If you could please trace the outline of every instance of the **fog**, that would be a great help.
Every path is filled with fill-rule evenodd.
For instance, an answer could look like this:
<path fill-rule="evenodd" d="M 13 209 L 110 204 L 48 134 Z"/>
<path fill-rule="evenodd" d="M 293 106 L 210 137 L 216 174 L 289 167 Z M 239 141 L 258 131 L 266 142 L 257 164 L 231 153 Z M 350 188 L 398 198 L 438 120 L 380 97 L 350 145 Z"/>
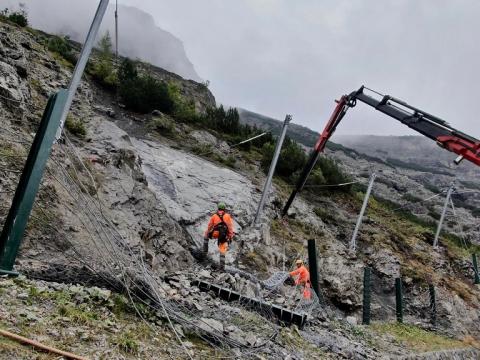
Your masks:
<path fill-rule="evenodd" d="M 121 15 L 121 25 L 119 29 L 119 53 L 132 58 L 139 58 L 190 79 L 201 81 L 193 66 L 187 57 L 181 41 L 173 35 L 157 27 L 152 16 L 138 8 L 120 4 L 118 11 Z M 83 42 L 85 38 L 99 2 L 97 0 L 88 0 L 76 1 L 70 0 L 22 0 L 28 11 L 30 24 L 34 27 L 50 33 L 62 35 L 69 35 L 72 39 Z M 103 36 L 107 30 L 114 39 L 114 3 L 112 2 L 105 15 L 99 35 Z M 7 6 L 18 8 L 19 1 L 7 0 Z"/>
<path fill-rule="evenodd" d="M 339 0 L 175 0 L 118 0 L 123 4 L 137 7 L 151 14 L 158 26 L 182 40 L 187 54 L 201 78 L 210 80 L 210 87 L 219 102 L 238 106 L 283 120 L 286 113 L 293 114 L 294 121 L 316 130 L 322 129 L 334 106 L 334 100 L 364 84 L 379 91 L 395 96 L 448 121 L 455 127 L 480 138 L 476 106 L 480 76 L 477 68 L 480 52 L 478 43 L 480 4 L 479 0 L 402 0 L 365 0 L 361 1 Z M 360 103 L 345 119 L 336 131 L 340 134 L 415 134 L 406 127 Z M 63 0 L 70 5 L 55 10 L 54 14 L 44 16 L 45 23 L 55 22 L 58 27 L 74 12 L 84 11 L 78 1 Z M 120 13 L 120 21 L 127 15 Z"/>

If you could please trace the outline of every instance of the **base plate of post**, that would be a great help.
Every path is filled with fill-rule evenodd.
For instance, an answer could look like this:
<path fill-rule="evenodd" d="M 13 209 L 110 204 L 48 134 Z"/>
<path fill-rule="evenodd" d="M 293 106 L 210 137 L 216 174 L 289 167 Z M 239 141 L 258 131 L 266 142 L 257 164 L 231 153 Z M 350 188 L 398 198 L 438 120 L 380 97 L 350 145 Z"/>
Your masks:
<path fill-rule="evenodd" d="M 0 276 L 3 275 L 11 276 L 13 277 L 17 277 L 21 274 L 15 271 L 12 271 L 0 269 Z"/>

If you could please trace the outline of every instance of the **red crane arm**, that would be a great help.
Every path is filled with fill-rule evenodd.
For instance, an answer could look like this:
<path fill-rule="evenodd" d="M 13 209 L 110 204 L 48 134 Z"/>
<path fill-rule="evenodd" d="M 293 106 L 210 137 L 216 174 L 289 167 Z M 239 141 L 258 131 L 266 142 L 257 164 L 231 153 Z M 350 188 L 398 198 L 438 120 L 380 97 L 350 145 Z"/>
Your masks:
<path fill-rule="evenodd" d="M 324 150 L 325 146 L 349 108 L 356 106 L 356 102 L 360 101 L 391 117 L 396 119 L 414 130 L 435 141 L 442 147 L 460 156 L 453 161 L 458 165 L 464 158 L 480 167 L 480 140 L 455 129 L 445 121 L 420 109 L 414 107 L 401 100 L 388 95 L 384 95 L 363 86 L 358 90 L 348 95 L 344 95 L 338 100 L 335 108 L 316 144 L 305 167 L 302 172 L 298 180 L 296 185 L 282 211 L 283 216 L 287 214 L 288 210 L 297 194 L 302 190 L 308 177 L 315 165 L 320 153 Z M 364 93 L 365 89 L 380 97 L 380 99 Z"/>

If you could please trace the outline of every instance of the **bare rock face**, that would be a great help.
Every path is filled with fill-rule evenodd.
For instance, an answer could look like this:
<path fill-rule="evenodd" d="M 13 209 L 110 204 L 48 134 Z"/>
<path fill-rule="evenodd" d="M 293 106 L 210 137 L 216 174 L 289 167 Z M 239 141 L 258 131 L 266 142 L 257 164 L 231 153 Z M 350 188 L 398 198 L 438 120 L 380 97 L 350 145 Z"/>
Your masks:
<path fill-rule="evenodd" d="M 22 92 L 22 88 L 21 83 L 17 74 L 14 67 L 4 62 L 0 61 L 0 94 L 2 97 L 2 102 L 8 105 L 13 106 L 20 104 L 24 101 L 24 96 Z M 26 88 L 23 86 L 24 90 Z"/>
<path fill-rule="evenodd" d="M 212 148 L 212 152 L 218 153 L 220 155 L 225 154 L 229 149 L 228 144 L 224 141 L 220 140 L 210 133 L 206 131 L 202 130 L 195 130 L 190 133 L 190 136 L 193 138 L 201 145 Z"/>
<path fill-rule="evenodd" d="M 380 273 L 384 275 L 393 279 L 400 276 L 400 262 L 398 258 L 390 251 L 386 249 L 380 249 L 371 254 L 371 259 L 375 269 Z"/>
<path fill-rule="evenodd" d="M 132 144 L 129 135 L 114 124 L 104 118 L 94 117 L 89 124 L 92 130 L 91 140 L 84 149 L 86 157 L 93 154 L 98 160 L 94 162 L 95 170 L 102 173 L 104 180 L 101 184 L 99 194 L 100 199 L 107 205 L 108 211 L 106 215 L 114 219 L 119 231 L 132 247 L 143 246 L 150 255 L 150 261 L 154 268 L 162 267 L 167 270 L 183 268 L 193 261 L 189 251 L 191 242 L 182 227 L 169 216 L 166 210 L 158 200 L 153 192 L 148 189 L 142 169 L 141 160 Z"/>
<path fill-rule="evenodd" d="M 254 186 L 247 178 L 229 169 L 220 167 L 211 162 L 155 142 L 143 140 L 133 140 L 133 144 L 142 160 L 142 170 L 145 174 L 148 185 L 173 219 L 186 225 L 187 230 L 199 245 L 210 217 L 216 210 L 217 202 L 226 202 L 227 209 L 233 216 L 238 233 L 242 228 L 242 224 L 249 224 L 253 216 L 258 201 Z"/>
<path fill-rule="evenodd" d="M 9 33 L 7 29 L 0 25 L 0 102 L 10 109 L 14 109 L 22 113 L 25 111 L 25 103 L 30 94 L 28 88 L 23 80 L 27 77 L 28 73 L 26 66 L 28 59 L 28 54 L 21 44 L 26 42 L 23 36 L 17 33 Z"/>
<path fill-rule="evenodd" d="M 332 252 L 326 257 L 322 257 L 319 262 L 320 278 L 329 297 L 338 307 L 348 311 L 352 311 L 360 308 L 362 299 L 361 288 L 363 273 L 363 263 L 346 257 L 341 253 Z"/>

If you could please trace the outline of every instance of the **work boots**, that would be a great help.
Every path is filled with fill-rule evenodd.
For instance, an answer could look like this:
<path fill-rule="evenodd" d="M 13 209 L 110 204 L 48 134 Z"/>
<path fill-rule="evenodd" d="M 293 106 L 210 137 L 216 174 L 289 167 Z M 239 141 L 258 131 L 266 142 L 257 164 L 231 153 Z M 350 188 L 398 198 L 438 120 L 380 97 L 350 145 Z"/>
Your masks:
<path fill-rule="evenodd" d="M 220 270 L 224 270 L 225 268 L 225 254 L 220 254 L 219 258 L 220 260 L 219 264 L 219 268 Z"/>

